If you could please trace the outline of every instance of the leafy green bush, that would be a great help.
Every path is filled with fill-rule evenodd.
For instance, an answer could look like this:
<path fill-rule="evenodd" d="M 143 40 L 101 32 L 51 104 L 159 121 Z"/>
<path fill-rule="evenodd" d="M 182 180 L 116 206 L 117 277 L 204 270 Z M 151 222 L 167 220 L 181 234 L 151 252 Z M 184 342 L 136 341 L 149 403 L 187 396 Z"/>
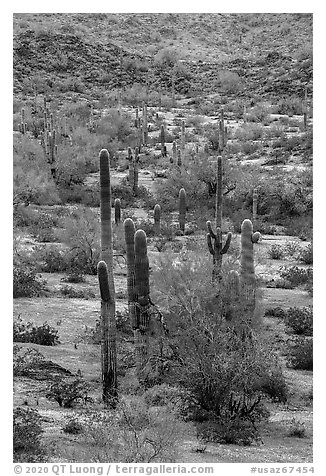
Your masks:
<path fill-rule="evenodd" d="M 59 344 L 58 331 L 45 322 L 41 326 L 37 326 L 30 322 L 24 323 L 19 315 L 14 321 L 13 330 L 13 342 L 27 342 L 41 345 L 52 346 Z"/>
<path fill-rule="evenodd" d="M 38 462 L 44 462 L 45 452 L 41 444 L 41 436 L 43 432 L 42 425 L 42 419 L 38 412 L 34 410 L 20 407 L 18 407 L 13 410 L 13 440 L 14 462 L 29 462 L 33 463 Z"/>
<path fill-rule="evenodd" d="M 312 308 L 308 307 L 298 308 L 299 307 L 288 308 L 285 318 L 285 323 L 288 327 L 292 329 L 295 334 L 299 335 L 312 336 L 313 334 L 313 312 Z"/>
<path fill-rule="evenodd" d="M 304 438 L 307 436 L 306 431 L 305 425 L 302 421 L 295 419 L 297 418 L 292 418 L 290 422 L 290 425 L 288 431 L 287 436 L 291 437 Z"/>
<path fill-rule="evenodd" d="M 306 370 L 313 370 L 313 341 L 311 337 L 297 336 L 292 342 L 289 346 L 289 350 L 287 356 L 287 365 L 295 369 Z"/>

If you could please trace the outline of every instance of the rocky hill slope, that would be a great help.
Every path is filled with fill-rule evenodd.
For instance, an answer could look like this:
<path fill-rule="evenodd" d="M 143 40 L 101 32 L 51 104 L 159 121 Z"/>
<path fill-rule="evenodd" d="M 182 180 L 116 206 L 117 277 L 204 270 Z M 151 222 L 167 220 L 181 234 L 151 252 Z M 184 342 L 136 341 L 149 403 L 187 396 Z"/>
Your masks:
<path fill-rule="evenodd" d="M 161 86 L 163 91 L 171 88 L 172 68 L 176 71 L 176 92 L 191 97 L 201 94 L 217 93 L 245 97 L 259 96 L 260 99 L 287 96 L 302 96 L 306 85 L 311 95 L 312 83 L 312 14 L 105 14 L 87 14 L 50 13 L 46 14 L 14 14 L 14 92 L 19 95 L 31 93 L 35 87 L 40 92 L 51 90 L 64 94 L 72 92 L 92 95 L 92 90 L 105 91 L 129 86 L 137 82 L 154 90 Z"/>

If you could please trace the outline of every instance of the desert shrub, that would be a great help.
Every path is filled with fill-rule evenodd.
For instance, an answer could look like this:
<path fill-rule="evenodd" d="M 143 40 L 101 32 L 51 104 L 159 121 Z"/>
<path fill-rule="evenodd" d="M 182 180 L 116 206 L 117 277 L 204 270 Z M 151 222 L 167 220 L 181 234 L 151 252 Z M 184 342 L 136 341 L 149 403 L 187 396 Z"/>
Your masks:
<path fill-rule="evenodd" d="M 249 110 L 246 117 L 248 122 L 256 122 L 261 123 L 265 121 L 270 113 L 270 107 L 268 104 L 262 103 L 256 105 Z"/>
<path fill-rule="evenodd" d="M 295 334 L 299 335 L 312 336 L 313 334 L 313 312 L 312 308 L 308 307 L 298 308 L 299 307 L 288 308 L 285 318 L 285 323 Z"/>
<path fill-rule="evenodd" d="M 97 217 L 93 211 L 84 207 L 80 207 L 73 211 L 70 216 L 64 219 L 65 230 L 62 237 L 63 241 L 70 249 L 70 268 L 82 271 L 87 274 L 97 274 L 97 264 L 99 260 L 100 252 L 100 243 L 99 245 L 100 230 L 99 217 Z"/>
<path fill-rule="evenodd" d="M 277 318 L 284 319 L 286 315 L 286 311 L 285 311 L 280 307 L 277 307 L 273 308 L 269 308 L 265 310 L 265 315 L 268 316 L 272 316 Z"/>
<path fill-rule="evenodd" d="M 288 387 L 284 376 L 280 367 L 275 366 L 270 372 L 265 374 L 261 380 L 259 384 L 259 388 L 264 394 L 269 396 L 272 400 L 277 402 L 286 403 L 288 398 Z"/>
<path fill-rule="evenodd" d="M 246 141 L 242 143 L 241 148 L 242 152 L 247 155 L 249 155 L 253 154 L 262 147 L 261 143 L 258 142 Z"/>
<path fill-rule="evenodd" d="M 18 345 L 13 345 L 13 376 L 30 376 L 30 373 L 37 367 L 45 360 L 44 355 L 36 349 L 30 348 L 25 349 Z"/>
<path fill-rule="evenodd" d="M 78 416 L 69 416 L 62 429 L 64 433 L 76 435 L 82 433 L 83 429 L 83 428 L 82 424 L 78 421 Z"/>
<path fill-rule="evenodd" d="M 305 247 L 300 249 L 298 257 L 298 259 L 302 262 L 307 265 L 312 265 L 313 263 L 313 247 L 312 243 L 310 243 Z"/>
<path fill-rule="evenodd" d="M 60 288 L 60 293 L 64 296 L 69 298 L 82 299 L 86 299 L 95 298 L 95 294 L 92 290 L 86 289 L 81 289 L 77 290 L 75 289 L 71 286 L 65 285 Z"/>
<path fill-rule="evenodd" d="M 298 336 L 289 344 L 289 348 L 287 356 L 287 362 L 288 366 L 295 369 L 306 370 L 313 370 L 313 340 L 309 337 Z"/>
<path fill-rule="evenodd" d="M 236 129 L 234 133 L 234 138 L 239 140 L 242 141 L 255 141 L 261 139 L 263 135 L 263 131 L 264 129 L 262 125 L 258 124 L 245 124 L 238 128 Z"/>
<path fill-rule="evenodd" d="M 69 271 L 65 277 L 61 278 L 61 281 L 67 283 L 82 283 L 86 282 L 86 279 L 84 275 L 78 270 L 73 269 Z"/>
<path fill-rule="evenodd" d="M 235 416 L 231 413 L 223 417 L 219 417 L 209 421 L 196 423 L 198 439 L 206 442 L 210 442 L 226 444 L 238 444 L 246 446 L 256 442 L 261 442 L 261 438 L 257 427 L 248 419 L 237 415 Z M 252 412 L 252 419 L 256 422 L 268 418 L 268 413 L 265 408 L 261 411 L 258 405 L 255 412 Z"/>
<path fill-rule="evenodd" d="M 295 418 L 292 418 L 289 423 L 289 427 L 288 429 L 287 436 L 292 437 L 300 438 L 304 438 L 307 436 L 306 433 L 305 423 Z"/>
<path fill-rule="evenodd" d="M 13 410 L 13 440 L 14 462 L 30 462 L 32 463 L 44 461 L 45 451 L 41 444 L 41 437 L 43 432 L 42 425 L 42 419 L 38 412 L 34 410 L 20 407 L 18 407 Z"/>
<path fill-rule="evenodd" d="M 160 407 L 150 407 L 138 397 L 121 398 L 116 412 L 89 412 L 83 415 L 83 421 L 85 440 L 88 446 L 88 454 L 93 462 L 102 462 L 123 461 L 127 463 L 144 463 L 175 462 L 178 452 L 178 446 L 183 436 L 185 429 L 185 423 L 180 422 L 171 411 L 170 408 Z"/>
<path fill-rule="evenodd" d="M 298 266 L 294 266 L 288 267 L 284 266 L 280 268 L 280 277 L 285 280 L 289 282 L 293 287 L 299 286 L 303 284 L 307 284 L 311 279 L 312 281 L 313 273 L 312 268 L 299 268 Z"/>
<path fill-rule="evenodd" d="M 177 263 L 164 261 L 160 262 L 153 274 L 154 283 L 158 283 L 155 300 L 162 304 L 163 309 L 166 305 L 169 310 L 164 317 L 169 330 L 169 338 L 173 352 L 170 362 L 173 374 L 171 379 L 174 384 L 186 388 L 193 396 L 203 410 L 211 414 L 211 419 L 227 424 L 230 419 L 246 420 L 244 424 L 255 429 L 256 414 L 254 409 L 260 407 L 263 393 L 282 400 L 284 394 L 277 357 L 271 350 L 267 350 L 259 341 L 259 334 L 252 329 L 258 328 L 258 316 L 241 307 L 241 298 L 239 308 L 234 308 L 230 319 L 229 287 L 226 273 L 233 263 L 225 263 L 222 281 L 218 291 L 212 288 L 210 282 L 211 276 L 206 272 L 209 268 L 200 254 L 182 253 Z M 248 327 L 248 318 L 253 323 Z"/>
<path fill-rule="evenodd" d="M 287 242 L 283 245 L 285 254 L 291 257 L 295 256 L 298 251 L 299 246 L 297 242 L 293 241 L 285 241 Z"/>
<path fill-rule="evenodd" d="M 269 257 L 269 258 L 273 259 L 278 260 L 284 257 L 284 250 L 282 245 L 274 244 L 268 248 L 268 249 L 267 253 Z"/>
<path fill-rule="evenodd" d="M 40 247 L 35 249 L 34 252 L 35 257 L 38 261 L 38 270 L 41 272 L 46 272 L 50 273 L 61 272 L 69 269 L 69 263 L 68 254 L 67 250 L 61 250 L 55 246 L 48 246 L 46 247 Z"/>
<path fill-rule="evenodd" d="M 67 378 L 57 378 L 53 384 L 51 385 L 49 390 L 46 394 L 46 398 L 50 400 L 55 401 L 59 404 L 60 407 L 71 408 L 77 401 L 81 401 L 85 403 L 88 401 L 88 395 L 90 387 L 88 383 L 79 377 L 71 377 Z"/>
<path fill-rule="evenodd" d="M 31 322 L 24 323 L 19 315 L 14 321 L 13 330 L 13 342 L 27 342 L 41 345 L 52 346 L 59 344 L 58 331 L 45 322 L 40 326 L 35 325 Z"/>
<path fill-rule="evenodd" d="M 32 235 L 40 242 L 50 242 L 56 240 L 56 238 L 53 227 L 57 225 L 57 220 L 47 213 L 37 213 L 34 220 L 31 224 L 29 229 Z"/>
<path fill-rule="evenodd" d="M 242 87 L 242 81 L 240 77 L 237 73 L 230 71 L 224 70 L 226 71 L 220 71 L 218 75 L 218 80 L 220 87 L 225 93 L 232 94 L 241 91 Z"/>
<path fill-rule="evenodd" d="M 45 283 L 37 274 L 36 270 L 32 267 L 27 267 L 22 264 L 18 263 L 14 263 L 13 274 L 13 298 L 39 296 L 44 288 Z"/>
<path fill-rule="evenodd" d="M 302 105 L 302 99 L 294 97 L 289 97 L 285 98 L 282 98 L 278 100 L 277 107 L 277 113 L 279 114 L 283 114 L 291 116 L 296 115 L 301 115 L 303 114 Z"/>

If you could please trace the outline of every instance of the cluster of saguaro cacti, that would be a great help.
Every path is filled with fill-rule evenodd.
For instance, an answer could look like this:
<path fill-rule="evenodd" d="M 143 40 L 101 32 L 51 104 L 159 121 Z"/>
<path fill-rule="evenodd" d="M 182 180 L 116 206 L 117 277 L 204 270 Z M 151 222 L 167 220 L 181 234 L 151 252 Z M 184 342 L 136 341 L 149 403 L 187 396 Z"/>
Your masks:
<path fill-rule="evenodd" d="M 20 128 L 19 128 L 21 133 L 26 135 L 27 125 L 25 121 L 25 111 L 23 107 L 21 110 L 21 117 Z"/>
<path fill-rule="evenodd" d="M 209 251 L 213 257 L 213 265 L 212 280 L 215 281 L 220 280 L 222 276 L 222 260 L 223 254 L 227 253 L 229 248 L 232 236 L 230 231 L 223 246 L 222 233 L 222 225 L 223 203 L 222 183 L 223 175 L 223 170 L 222 157 L 218 155 L 217 162 L 217 175 L 216 198 L 216 232 L 214 232 L 210 221 L 207 221 L 207 242 Z"/>
<path fill-rule="evenodd" d="M 184 188 L 181 188 L 179 192 L 179 225 L 180 229 L 182 232 L 183 233 L 185 232 L 186 214 L 186 193 Z"/>
<path fill-rule="evenodd" d="M 155 234 L 159 235 L 161 231 L 161 221 L 160 223 L 161 217 L 161 208 L 159 204 L 156 204 L 154 208 L 154 228 Z"/>
<path fill-rule="evenodd" d="M 102 149 L 100 153 L 100 206 L 101 228 L 101 260 L 98 265 L 98 274 L 101 297 L 101 328 L 102 332 L 101 345 L 101 363 L 103 394 L 103 400 L 106 405 L 114 405 L 117 398 L 117 365 L 116 342 L 115 290 L 113 272 L 113 257 L 112 234 L 111 211 L 111 192 L 110 175 L 109 154 L 106 149 Z"/>
<path fill-rule="evenodd" d="M 147 254 L 147 241 L 145 232 L 142 230 L 135 231 L 135 227 L 133 221 L 128 218 L 124 223 L 125 236 L 127 260 L 127 281 L 128 303 L 130 321 L 134 332 L 137 374 L 140 381 L 144 378 L 144 372 L 148 359 L 150 316 L 149 310 L 151 304 L 150 297 L 149 274 L 149 262 Z"/>

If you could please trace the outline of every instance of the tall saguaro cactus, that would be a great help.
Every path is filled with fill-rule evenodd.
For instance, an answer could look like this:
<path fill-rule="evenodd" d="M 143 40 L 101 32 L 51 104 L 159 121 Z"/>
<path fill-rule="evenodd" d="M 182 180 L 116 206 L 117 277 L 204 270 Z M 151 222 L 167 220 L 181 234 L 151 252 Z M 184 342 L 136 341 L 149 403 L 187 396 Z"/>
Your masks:
<path fill-rule="evenodd" d="M 161 231 L 160 226 L 161 212 L 161 208 L 159 204 L 156 204 L 154 208 L 154 228 L 155 234 L 159 235 Z"/>
<path fill-rule="evenodd" d="M 148 127 L 147 110 L 147 106 L 145 102 L 143 102 L 142 110 L 143 112 L 142 131 L 143 139 L 143 143 L 146 147 L 147 146 L 148 138 Z"/>
<path fill-rule="evenodd" d="M 116 198 L 114 202 L 115 214 L 115 224 L 118 226 L 121 222 L 121 202 L 119 198 Z"/>
<path fill-rule="evenodd" d="M 100 292 L 101 300 L 101 328 L 102 334 L 101 357 L 102 387 L 102 394 L 103 402 L 107 405 L 115 406 L 118 394 L 117 391 L 117 380 L 116 357 L 115 323 L 111 318 L 115 311 L 114 294 L 112 297 L 112 291 L 109 285 L 109 276 L 107 264 L 103 261 L 100 261 L 97 268 Z"/>
<path fill-rule="evenodd" d="M 128 217 L 124 222 L 124 228 L 126 248 L 127 272 L 127 283 L 128 305 L 130 322 L 131 326 L 134 330 L 138 328 L 137 310 L 136 306 L 137 298 L 135 286 L 135 253 L 134 244 L 135 226 L 133 220 Z"/>
<path fill-rule="evenodd" d="M 27 126 L 26 122 L 25 121 L 25 111 L 23 107 L 21 110 L 21 118 L 20 131 L 22 134 L 26 134 Z"/>
<path fill-rule="evenodd" d="M 105 264 L 107 268 L 107 286 L 110 298 L 107 302 L 105 317 L 107 323 L 103 325 L 102 346 L 102 350 L 103 356 L 102 360 L 103 398 L 105 403 L 109 403 L 111 396 L 115 397 L 117 394 L 117 366 L 116 343 L 116 329 L 115 306 L 115 290 L 113 272 L 113 258 L 112 235 L 111 210 L 111 190 L 110 175 L 109 154 L 106 148 L 100 151 L 100 206 L 101 228 L 101 259 Z M 105 265 L 101 265 L 99 272 L 105 275 L 102 269 Z M 107 326 L 109 336 L 103 331 Z"/>
<path fill-rule="evenodd" d="M 161 153 L 162 157 L 166 157 L 166 153 L 165 138 L 165 133 L 164 126 L 162 123 L 160 131 L 161 147 Z"/>
<path fill-rule="evenodd" d="M 183 233 L 185 232 L 186 212 L 186 193 L 184 188 L 181 188 L 179 192 L 179 225 L 180 229 L 182 232 Z"/>
<path fill-rule="evenodd" d="M 258 232 L 253 233 L 253 227 L 252 222 L 248 219 L 243 221 L 241 228 L 241 247 L 240 266 L 241 264 L 240 273 L 240 279 L 243 296 L 245 303 L 245 309 L 252 315 L 255 308 L 256 294 L 256 283 L 254 263 L 253 245 L 259 241 L 260 237 L 260 233 Z"/>
<path fill-rule="evenodd" d="M 232 236 L 232 232 L 228 232 L 225 244 L 223 246 L 222 233 L 222 224 L 223 202 L 222 183 L 223 175 L 222 158 L 220 155 L 217 159 L 217 175 L 216 198 L 216 232 L 214 232 L 210 221 L 207 221 L 207 243 L 210 254 L 213 256 L 213 265 L 212 280 L 215 281 L 221 280 L 222 274 L 222 260 L 223 254 L 227 253 L 229 248 Z"/>
<path fill-rule="evenodd" d="M 257 214 L 258 196 L 258 191 L 259 190 L 255 189 L 253 191 L 253 207 L 252 220 L 254 228 L 256 226 L 257 218 Z"/>
<path fill-rule="evenodd" d="M 139 314 L 137 315 L 138 321 L 138 326 L 135 330 L 135 339 L 137 362 L 137 370 L 140 381 L 141 379 L 142 381 L 144 369 L 148 361 L 149 339 L 150 316 L 149 311 L 151 302 L 150 301 L 149 268 L 149 262 L 147 254 L 147 240 L 145 232 L 142 230 L 137 230 L 134 237 L 135 249 L 135 289 L 137 298 Z"/>
<path fill-rule="evenodd" d="M 185 122 L 183 119 L 181 127 L 181 144 L 180 144 L 182 160 L 184 159 L 185 155 L 185 142 L 186 144 L 185 135 Z"/>

